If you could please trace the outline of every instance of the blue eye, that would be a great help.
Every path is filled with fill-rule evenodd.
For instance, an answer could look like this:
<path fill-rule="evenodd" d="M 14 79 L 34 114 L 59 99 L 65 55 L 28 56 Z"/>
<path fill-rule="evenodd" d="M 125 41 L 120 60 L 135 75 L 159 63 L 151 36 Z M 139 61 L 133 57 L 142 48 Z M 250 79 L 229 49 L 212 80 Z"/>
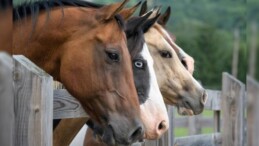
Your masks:
<path fill-rule="evenodd" d="M 134 66 L 141 69 L 144 68 L 144 63 L 141 61 L 139 60 L 134 62 Z"/>

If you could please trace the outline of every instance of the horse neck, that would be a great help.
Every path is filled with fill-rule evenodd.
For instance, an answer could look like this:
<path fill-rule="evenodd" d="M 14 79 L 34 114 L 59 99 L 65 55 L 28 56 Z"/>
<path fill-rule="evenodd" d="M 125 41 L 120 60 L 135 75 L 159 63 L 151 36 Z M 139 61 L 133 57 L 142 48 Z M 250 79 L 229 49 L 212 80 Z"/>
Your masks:
<path fill-rule="evenodd" d="M 53 76 L 55 80 L 60 80 L 59 71 L 61 58 L 64 51 L 63 46 L 75 30 L 75 26 L 79 26 L 76 24 L 80 23 L 79 18 L 82 12 L 78 11 L 78 8 L 65 9 L 61 10 L 56 8 L 52 10 L 49 14 L 51 15 L 47 19 L 47 12 L 41 12 L 38 17 L 35 26 L 30 18 L 19 20 L 14 24 L 13 41 L 13 54 L 21 54 L 27 57 L 37 65 Z M 67 13 L 68 14 L 75 14 L 75 18 L 68 15 L 63 15 Z"/>

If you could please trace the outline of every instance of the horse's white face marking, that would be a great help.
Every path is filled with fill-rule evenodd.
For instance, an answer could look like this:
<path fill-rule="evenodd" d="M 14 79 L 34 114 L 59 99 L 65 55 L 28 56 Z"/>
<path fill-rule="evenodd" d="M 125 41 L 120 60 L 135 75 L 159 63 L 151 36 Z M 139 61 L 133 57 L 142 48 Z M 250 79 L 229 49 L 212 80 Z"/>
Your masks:
<path fill-rule="evenodd" d="M 169 122 L 166 107 L 164 101 L 157 82 L 156 76 L 153 65 L 154 63 L 150 53 L 147 47 L 146 43 L 144 43 L 143 48 L 141 54 L 143 58 L 147 61 L 148 71 L 149 69 L 150 81 L 150 89 L 148 94 L 148 98 L 144 103 L 140 105 L 141 111 L 141 116 L 145 116 L 141 119 L 146 121 L 144 122 L 154 123 L 154 121 L 158 121 L 157 125 L 153 125 L 157 129 L 156 133 L 154 130 L 151 135 L 147 135 L 144 137 L 151 139 L 154 137 L 163 133 L 167 130 L 169 126 Z M 164 126 L 163 130 L 158 130 L 158 128 L 157 128 L 162 121 L 164 122 Z M 148 129 L 151 129 L 147 127 L 145 127 Z M 161 120 L 161 121 L 158 120 L 162 119 Z M 150 133 L 152 132 L 147 132 Z"/>

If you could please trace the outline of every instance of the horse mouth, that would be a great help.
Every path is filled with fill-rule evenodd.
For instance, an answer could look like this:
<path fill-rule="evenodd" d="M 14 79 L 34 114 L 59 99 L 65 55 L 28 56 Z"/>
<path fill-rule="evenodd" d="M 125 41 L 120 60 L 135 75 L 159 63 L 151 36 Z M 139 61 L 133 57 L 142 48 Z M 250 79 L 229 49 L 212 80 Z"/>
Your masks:
<path fill-rule="evenodd" d="M 178 111 L 177 109 L 179 115 L 187 116 L 191 116 L 195 115 L 193 111 L 194 110 L 188 109 L 184 107 L 177 106 Z"/>
<path fill-rule="evenodd" d="M 185 101 L 181 102 L 181 103 L 177 105 L 178 113 L 178 114 L 183 115 L 185 115 L 190 116 L 195 115 L 193 110 L 193 106 L 189 103 L 191 102 Z"/>

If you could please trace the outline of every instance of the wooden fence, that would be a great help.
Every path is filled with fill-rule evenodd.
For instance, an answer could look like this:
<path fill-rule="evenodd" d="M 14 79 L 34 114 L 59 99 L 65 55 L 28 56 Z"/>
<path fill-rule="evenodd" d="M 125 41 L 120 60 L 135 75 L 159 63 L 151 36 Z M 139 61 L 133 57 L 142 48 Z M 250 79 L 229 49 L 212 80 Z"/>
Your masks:
<path fill-rule="evenodd" d="M 87 117 L 79 102 L 75 99 L 64 89 L 53 90 L 53 78 L 47 74 L 23 56 L 15 56 L 12 58 L 5 54 L 0 53 L 0 79 L 1 111 L 5 111 L 5 115 L 1 118 L 0 125 L 0 135 L 1 141 L 0 145 L 39 146 L 52 146 L 52 119 L 58 119 L 82 117 Z M 170 146 L 174 145 L 181 146 L 216 146 L 220 145 L 227 146 L 243 146 L 247 144 L 246 127 L 246 120 L 247 118 L 250 126 L 247 127 L 249 138 L 248 140 L 249 146 L 258 146 L 258 134 L 259 130 L 251 126 L 259 122 L 259 115 L 256 113 L 259 109 L 256 105 L 259 101 L 258 96 L 259 88 L 258 83 L 251 78 L 248 78 L 248 106 L 247 111 L 249 111 L 246 119 L 246 92 L 245 85 L 228 74 L 223 72 L 222 87 L 222 91 L 208 90 L 209 99 L 206 104 L 205 108 L 214 112 L 213 126 L 215 133 L 207 135 L 197 135 L 178 138 L 174 138 L 174 125 L 189 125 L 190 134 L 196 134 L 198 130 L 196 125 L 200 123 L 195 116 L 189 118 L 188 122 L 184 121 L 183 118 L 175 122 L 173 107 L 168 106 L 168 112 L 170 119 L 170 127 L 167 133 L 160 139 L 156 141 L 147 141 L 140 145 L 149 146 Z M 210 121 L 210 119 L 202 119 L 205 121 Z"/>
<path fill-rule="evenodd" d="M 0 52 L 0 93 L 1 97 L 0 106 L 1 111 L 0 130 L 0 146 L 52 146 L 52 139 L 53 119 L 66 118 L 86 117 L 87 115 L 83 110 L 79 102 L 75 99 L 65 90 L 53 90 L 53 78 L 35 65 L 29 60 L 22 56 L 15 56 L 12 58 L 6 54 Z"/>
<path fill-rule="evenodd" d="M 160 139 L 156 141 L 148 141 L 141 145 L 148 146 L 173 146 L 171 145 L 180 146 L 241 146 L 245 146 L 247 143 L 246 129 L 246 119 L 245 114 L 246 110 L 246 92 L 245 85 L 227 73 L 223 73 L 222 84 L 222 91 L 211 90 L 207 90 L 208 94 L 208 101 L 206 102 L 205 109 L 213 111 L 214 115 L 214 119 L 203 118 L 199 115 L 190 117 L 186 117 L 176 118 L 173 115 L 173 118 L 170 118 L 172 124 L 168 132 L 171 134 L 166 134 Z M 182 137 L 173 139 L 172 136 L 168 137 L 168 135 L 173 135 L 175 127 L 188 127 L 189 133 L 191 136 Z M 210 126 L 213 125 L 214 133 L 211 134 L 193 135 L 201 132 L 201 126 Z M 170 115 L 174 112 L 172 107 L 168 108 Z"/>

